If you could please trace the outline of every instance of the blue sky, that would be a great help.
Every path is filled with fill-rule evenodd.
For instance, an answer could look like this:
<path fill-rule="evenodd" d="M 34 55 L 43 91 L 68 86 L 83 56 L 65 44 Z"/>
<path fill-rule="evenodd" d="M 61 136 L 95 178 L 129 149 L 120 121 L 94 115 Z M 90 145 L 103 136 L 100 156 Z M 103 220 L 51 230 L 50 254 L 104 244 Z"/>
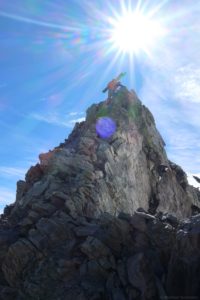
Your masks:
<path fill-rule="evenodd" d="M 130 89 L 134 89 L 145 105 L 149 107 L 155 118 L 157 126 L 167 144 L 166 148 L 168 156 L 171 160 L 182 166 L 185 171 L 191 174 L 200 175 L 200 69 L 200 2 L 195 0 L 152 1 L 82 0 L 53 1 L 43 0 L 18 0 L 6 1 L 0 0 L 0 134 L 1 138 L 0 157 L 0 211 L 6 204 L 15 201 L 16 184 L 17 180 L 24 179 L 24 175 L 30 166 L 37 163 L 39 153 L 48 151 L 56 146 L 66 138 L 73 128 L 75 122 L 83 120 L 87 108 L 93 103 L 105 100 L 105 95 L 101 92 L 107 83 L 121 71 L 128 73 L 122 82 Z M 160 19 L 167 32 L 166 36 L 161 40 L 155 41 L 154 47 L 147 52 L 141 51 L 133 55 L 122 53 L 111 44 L 108 32 L 110 24 L 110 19 L 118 17 L 123 13 L 123 7 L 141 8 L 144 14 L 154 10 L 154 17 Z"/>

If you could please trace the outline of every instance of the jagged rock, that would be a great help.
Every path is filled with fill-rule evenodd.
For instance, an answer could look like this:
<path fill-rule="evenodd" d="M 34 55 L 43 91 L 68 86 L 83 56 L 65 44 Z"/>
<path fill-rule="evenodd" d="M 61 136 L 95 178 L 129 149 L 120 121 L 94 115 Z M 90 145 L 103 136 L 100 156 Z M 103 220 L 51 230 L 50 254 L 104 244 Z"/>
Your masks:
<path fill-rule="evenodd" d="M 154 119 L 150 111 L 141 103 L 134 91 L 130 92 L 123 86 L 108 105 L 104 102 L 92 105 L 87 111 L 86 121 L 76 125 L 69 138 L 54 149 L 39 155 L 40 162 L 26 173 L 25 181 L 17 182 L 16 203 L 6 208 L 0 219 L 0 299 L 27 300 L 66 300 L 102 300 L 163 299 L 168 297 L 200 297 L 199 241 L 200 207 L 200 191 L 188 185 L 186 175 L 180 167 L 169 161 L 164 149 L 165 143 L 156 128 Z M 116 131 L 107 139 L 101 138 L 96 132 L 96 119 L 105 116 L 112 118 L 116 124 Z"/>
<path fill-rule="evenodd" d="M 26 176 L 26 184 L 32 184 L 26 193 L 21 193 L 21 199 L 15 204 L 14 213 L 18 210 L 26 210 L 28 205 L 38 197 L 49 199 L 57 193 L 64 192 L 66 199 L 65 204 L 66 210 L 70 211 L 72 215 L 81 214 L 90 217 L 98 216 L 105 212 L 116 215 L 121 212 L 133 214 L 140 206 L 154 215 L 157 211 L 173 213 L 180 218 L 191 215 L 193 205 L 200 207 L 199 203 L 192 197 L 195 192 L 188 187 L 186 176 L 180 167 L 168 160 L 164 148 L 164 142 L 156 128 L 154 118 L 150 112 L 135 95 L 124 87 L 119 91 L 109 105 L 102 103 L 96 104 L 87 110 L 86 121 L 76 125 L 72 133 L 66 142 L 45 154 L 40 154 L 40 163 L 30 169 Z M 96 134 L 95 126 L 97 118 L 107 115 L 117 123 L 117 131 L 108 139 L 102 139 Z M 62 190 L 65 185 L 67 190 Z"/>
<path fill-rule="evenodd" d="M 175 172 L 176 176 L 177 179 L 180 184 L 184 190 L 185 190 L 188 184 L 187 180 L 187 176 L 180 166 L 179 166 L 174 163 L 170 162 L 170 165 L 173 171 Z"/>
<path fill-rule="evenodd" d="M 166 213 L 168 214 L 163 214 L 162 217 L 162 221 L 166 221 L 174 227 L 177 227 L 179 225 L 179 221 L 178 221 L 177 217 L 171 214 Z"/>
<path fill-rule="evenodd" d="M 31 185 L 35 182 L 41 179 L 43 174 L 43 172 L 40 164 L 36 164 L 36 165 L 31 167 L 28 171 L 25 176 L 26 183 L 30 184 Z"/>
<path fill-rule="evenodd" d="M 5 256 L 2 269 L 6 280 L 15 291 L 22 285 L 23 287 L 20 294 L 20 300 L 31 299 L 59 299 L 63 300 L 70 297 L 85 297 L 85 299 L 121 299 L 130 299 L 134 297 L 140 299 L 157 299 L 158 295 L 178 294 L 174 287 L 178 288 L 177 280 L 181 277 L 176 276 L 181 263 L 185 262 L 179 259 L 190 249 L 188 255 L 187 266 L 194 271 L 187 274 L 191 276 L 187 285 L 192 288 L 193 296 L 198 296 L 198 285 L 199 271 L 197 262 L 199 258 L 198 231 L 194 236 L 194 241 L 190 246 L 191 233 L 195 224 L 199 225 L 200 216 L 193 217 L 178 228 L 168 226 L 167 219 L 162 222 L 157 217 L 151 218 L 138 214 L 124 220 L 108 215 L 87 221 L 80 216 L 75 219 L 64 213 L 56 214 L 50 218 L 42 218 L 36 225 L 36 229 L 31 229 L 26 237 L 18 239 L 9 249 Z M 86 233 L 89 227 L 94 228 L 92 235 L 76 235 L 77 229 L 82 227 Z M 175 239 L 180 240 L 179 236 L 181 230 L 185 232 L 182 236 L 177 248 Z M 196 247 L 196 256 L 194 257 L 193 247 Z M 185 292 L 181 295 L 187 295 L 188 291 L 185 287 Z M 133 223 L 133 218 L 137 217 L 137 222 Z M 122 236 L 118 233 L 123 227 Z M 146 227 L 141 230 L 140 223 Z M 170 268 L 168 274 L 168 264 Z M 72 289 L 77 292 L 72 293 Z"/>
<path fill-rule="evenodd" d="M 18 202 L 23 196 L 27 190 L 27 183 L 25 181 L 21 180 L 20 179 L 17 183 L 17 189 L 16 198 L 16 202 Z"/>
<path fill-rule="evenodd" d="M 196 215 L 200 214 L 200 208 L 198 206 L 194 205 L 191 206 L 192 214 L 192 215 Z"/>
<path fill-rule="evenodd" d="M 200 178 L 196 176 L 193 176 L 194 179 L 199 183 L 200 183 Z"/>
<path fill-rule="evenodd" d="M 34 211 L 32 212 L 36 212 L 38 215 L 43 216 L 50 216 L 54 211 L 55 213 L 56 207 L 49 203 L 33 203 L 32 207 L 30 208 Z"/>
<path fill-rule="evenodd" d="M 11 213 L 13 208 L 14 208 L 14 203 L 11 203 L 13 204 L 7 205 L 5 206 L 2 218 L 3 219 L 8 218 L 6 217 L 10 216 Z"/>

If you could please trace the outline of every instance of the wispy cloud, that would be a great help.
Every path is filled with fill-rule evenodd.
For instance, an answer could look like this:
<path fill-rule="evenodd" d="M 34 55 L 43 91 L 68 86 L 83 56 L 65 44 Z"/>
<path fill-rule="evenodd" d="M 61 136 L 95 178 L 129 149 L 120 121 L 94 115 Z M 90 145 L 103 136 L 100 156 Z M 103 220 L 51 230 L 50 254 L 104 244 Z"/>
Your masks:
<path fill-rule="evenodd" d="M 69 116 L 74 116 L 78 114 L 78 112 L 71 112 L 70 111 Z"/>
<path fill-rule="evenodd" d="M 74 124 L 78 122 L 79 123 L 85 120 L 85 117 L 79 117 L 81 118 L 74 119 L 69 121 L 70 124 Z"/>
<path fill-rule="evenodd" d="M 0 177 L 20 177 L 20 178 L 24 177 L 25 174 L 27 170 L 23 168 L 10 167 L 4 166 L 0 166 Z"/>
<path fill-rule="evenodd" d="M 183 100 L 177 99 L 177 91 L 182 89 L 180 88 L 174 83 L 167 85 L 168 80 L 161 81 L 162 75 L 159 79 L 152 75 L 151 77 L 145 78 L 144 85 L 140 93 L 141 98 L 150 109 L 152 111 L 156 121 L 157 126 L 166 143 L 166 147 L 168 158 L 181 166 L 185 171 L 198 173 L 200 170 L 200 162 L 199 158 L 200 148 L 200 108 L 199 103 L 196 103 Z"/>
<path fill-rule="evenodd" d="M 31 115 L 31 117 L 37 120 L 48 123 L 54 125 L 67 127 L 72 128 L 75 123 L 77 122 L 81 122 L 85 120 L 85 117 L 80 117 L 80 114 L 83 114 L 81 113 L 76 112 L 78 113 L 72 112 L 74 113 L 69 113 L 68 115 L 64 116 L 55 112 L 54 113 L 42 114 L 35 113 Z M 71 119 L 72 115 L 74 117 L 76 114 L 77 118 L 75 119 Z"/>
<path fill-rule="evenodd" d="M 59 118 L 59 116 L 55 113 L 43 114 L 35 113 L 34 113 L 30 116 L 33 118 L 39 121 L 45 122 L 47 123 L 56 125 L 61 126 L 67 126 L 68 128 L 69 124 L 69 123 L 65 121 L 61 120 L 61 118 Z"/>

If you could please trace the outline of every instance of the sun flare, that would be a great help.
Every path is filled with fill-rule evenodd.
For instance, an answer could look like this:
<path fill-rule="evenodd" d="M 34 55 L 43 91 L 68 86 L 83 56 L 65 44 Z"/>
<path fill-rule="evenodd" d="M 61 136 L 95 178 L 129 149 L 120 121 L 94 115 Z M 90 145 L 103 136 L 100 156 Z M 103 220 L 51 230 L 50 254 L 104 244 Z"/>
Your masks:
<path fill-rule="evenodd" d="M 112 20 L 111 40 L 110 40 L 114 47 L 125 53 L 136 54 L 141 51 L 149 52 L 159 41 L 165 34 L 166 30 L 162 27 L 160 22 L 148 16 L 138 12 L 126 12 L 124 15 Z"/>

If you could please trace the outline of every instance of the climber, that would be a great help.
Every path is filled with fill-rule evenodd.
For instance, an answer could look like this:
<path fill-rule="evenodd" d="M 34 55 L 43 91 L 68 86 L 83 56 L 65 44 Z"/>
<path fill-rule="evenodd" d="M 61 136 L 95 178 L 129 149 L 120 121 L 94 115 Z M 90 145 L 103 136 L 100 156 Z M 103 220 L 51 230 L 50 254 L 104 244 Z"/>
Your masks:
<path fill-rule="evenodd" d="M 102 92 L 105 93 L 108 89 L 108 102 L 111 98 L 112 99 L 113 96 L 118 87 L 122 87 L 124 86 L 120 83 L 120 79 L 124 76 L 125 76 L 126 73 L 120 73 L 116 78 L 109 82 L 107 86 Z"/>

